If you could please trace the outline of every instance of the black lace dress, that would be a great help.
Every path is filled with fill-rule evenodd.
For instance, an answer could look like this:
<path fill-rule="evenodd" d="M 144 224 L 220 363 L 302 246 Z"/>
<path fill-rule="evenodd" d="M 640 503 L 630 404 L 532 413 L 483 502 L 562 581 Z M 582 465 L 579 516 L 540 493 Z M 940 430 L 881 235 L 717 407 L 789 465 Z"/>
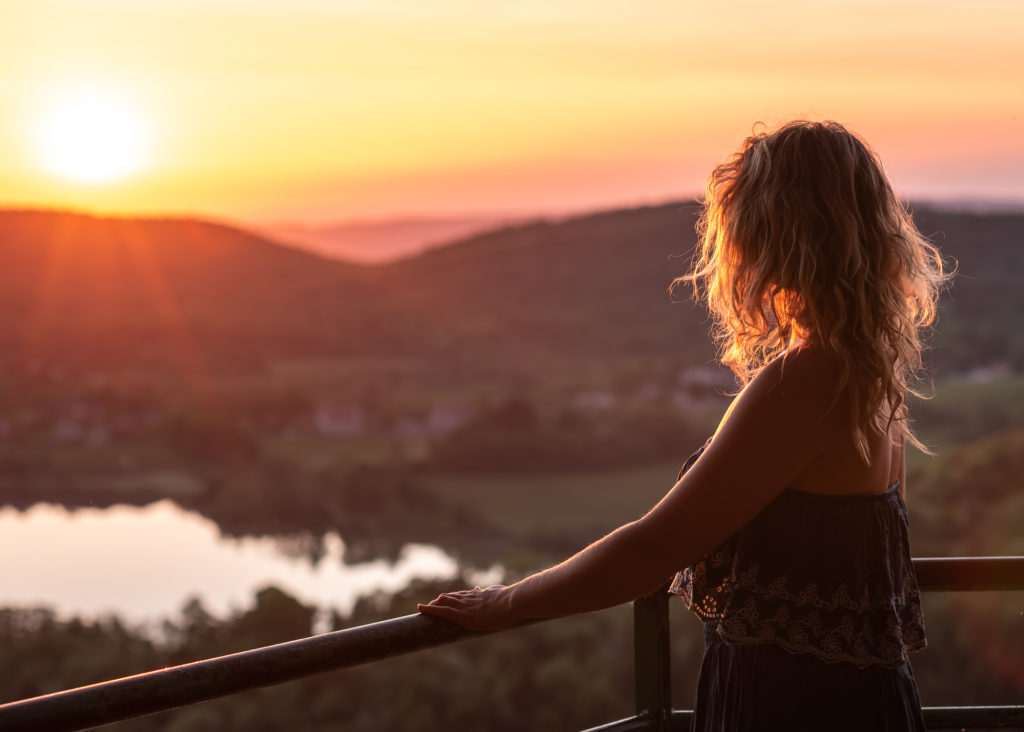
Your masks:
<path fill-rule="evenodd" d="M 910 558 L 905 504 L 895 485 L 883 493 L 863 495 L 820 495 L 786 489 L 748 524 L 693 566 L 677 574 L 671 588 L 704 623 L 705 651 L 700 671 L 693 729 L 697 732 L 744 732 L 756 730 L 890 732 L 925 731 L 916 684 L 907 656 L 926 645 L 919 590 Z M 701 449 L 688 460 L 680 475 L 699 457 Z"/>

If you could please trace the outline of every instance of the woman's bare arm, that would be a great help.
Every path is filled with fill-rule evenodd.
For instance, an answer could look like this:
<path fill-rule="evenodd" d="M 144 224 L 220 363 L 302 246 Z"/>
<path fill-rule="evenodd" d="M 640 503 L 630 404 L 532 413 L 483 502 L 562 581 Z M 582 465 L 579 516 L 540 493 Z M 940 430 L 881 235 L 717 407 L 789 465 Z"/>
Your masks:
<path fill-rule="evenodd" d="M 835 401 L 833 365 L 814 354 L 800 354 L 771 364 L 742 392 L 702 456 L 660 502 L 641 519 L 626 524 L 564 562 L 510 586 L 446 593 L 420 609 L 425 613 L 447 618 L 474 629 L 492 630 L 532 618 L 547 618 L 599 609 L 619 604 L 656 589 L 677 570 L 692 563 L 743 526 L 777 496 L 824 447 L 831 431 L 825 426 Z"/>

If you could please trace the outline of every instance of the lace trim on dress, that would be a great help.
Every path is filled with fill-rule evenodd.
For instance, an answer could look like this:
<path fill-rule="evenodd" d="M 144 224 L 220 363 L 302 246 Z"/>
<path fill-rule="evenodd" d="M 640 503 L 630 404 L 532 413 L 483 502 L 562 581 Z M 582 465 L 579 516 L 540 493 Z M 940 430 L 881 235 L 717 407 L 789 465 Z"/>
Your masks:
<path fill-rule="evenodd" d="M 725 552 L 717 552 L 676 575 L 669 591 L 681 595 L 687 607 L 705 622 L 715 623 L 715 631 L 724 641 L 735 644 L 773 643 L 790 652 L 811 654 L 826 662 L 850 662 L 861 668 L 873 665 L 892 667 L 901 665 L 909 652 L 925 648 L 924 623 L 919 591 L 913 577 L 906 576 L 898 596 L 880 592 L 874 595 L 865 587 L 861 593 L 851 593 L 848 583 L 842 583 L 830 594 L 823 596 L 813 581 L 794 591 L 789 587 L 787 575 L 780 575 L 765 585 L 759 581 L 760 568 L 755 564 L 734 575 L 726 575 L 709 584 L 708 565 L 720 569 L 729 559 Z"/>

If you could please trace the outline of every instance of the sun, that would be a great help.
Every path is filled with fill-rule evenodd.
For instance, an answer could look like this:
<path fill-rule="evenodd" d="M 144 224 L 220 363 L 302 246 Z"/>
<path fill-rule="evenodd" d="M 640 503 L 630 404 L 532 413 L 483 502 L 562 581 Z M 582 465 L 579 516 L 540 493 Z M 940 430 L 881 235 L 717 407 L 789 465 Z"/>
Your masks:
<path fill-rule="evenodd" d="M 36 127 L 36 140 L 42 163 L 52 173 L 71 182 L 92 185 L 115 182 L 135 174 L 145 166 L 148 153 L 149 131 L 143 117 L 121 92 L 96 86 L 80 86 L 62 90 L 54 96 L 43 112 Z"/>

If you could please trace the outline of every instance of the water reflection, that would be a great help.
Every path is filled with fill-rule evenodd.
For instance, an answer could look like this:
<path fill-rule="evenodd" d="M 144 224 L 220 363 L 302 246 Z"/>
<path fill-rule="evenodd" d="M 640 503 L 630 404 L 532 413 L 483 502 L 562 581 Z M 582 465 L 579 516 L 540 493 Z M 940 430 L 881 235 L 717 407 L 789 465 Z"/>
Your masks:
<path fill-rule="evenodd" d="M 458 569 L 454 559 L 435 545 L 406 544 L 395 563 L 380 559 L 345 565 L 345 544 L 335 532 L 327 534 L 315 553 L 317 561 L 310 561 L 310 552 L 296 550 L 304 541 L 283 552 L 279 542 L 269 538 L 223 538 L 215 523 L 165 500 L 145 507 L 119 506 L 102 509 L 68 509 L 50 504 L 38 504 L 23 512 L 8 507 L 0 508 L 0 606 L 48 604 L 62 614 L 93 615 L 114 612 L 131 621 L 149 621 L 176 613 L 190 596 L 200 595 L 205 606 L 217 616 L 249 604 L 256 588 L 273 584 L 306 604 L 347 612 L 359 596 L 376 591 L 395 592 L 415 578 L 451 577 Z"/>

